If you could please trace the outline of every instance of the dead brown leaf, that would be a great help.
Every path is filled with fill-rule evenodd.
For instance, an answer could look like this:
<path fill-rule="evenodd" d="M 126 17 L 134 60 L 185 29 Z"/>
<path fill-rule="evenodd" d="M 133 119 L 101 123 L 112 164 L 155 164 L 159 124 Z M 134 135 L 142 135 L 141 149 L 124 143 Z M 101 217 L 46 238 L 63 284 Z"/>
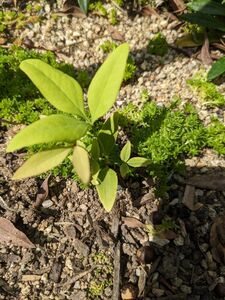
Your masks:
<path fill-rule="evenodd" d="M 192 185 L 199 188 L 213 190 L 224 191 L 225 189 L 225 174 L 223 173 L 218 173 L 214 174 L 206 174 L 196 175 L 191 178 L 187 180 L 186 179 L 186 184 Z"/>
<path fill-rule="evenodd" d="M 124 34 L 119 31 L 112 26 L 111 25 L 108 29 L 111 35 L 111 38 L 114 40 L 120 41 L 124 41 L 125 39 Z"/>
<path fill-rule="evenodd" d="M 74 1 L 72 0 L 66 0 L 65 2 L 64 0 L 63 6 L 63 10 L 57 12 L 56 14 L 59 15 L 70 15 L 80 18 L 85 18 L 86 16 L 82 10 L 78 7 L 74 5 Z"/>
<path fill-rule="evenodd" d="M 50 174 L 43 182 L 40 188 L 40 189 L 37 194 L 35 203 L 33 204 L 33 208 L 37 208 L 44 202 L 48 195 L 49 191 L 48 183 L 50 176 Z"/>
<path fill-rule="evenodd" d="M 186 6 L 183 0 L 169 0 L 169 3 L 172 8 L 175 12 L 183 12 L 186 8 Z"/>
<path fill-rule="evenodd" d="M 146 227 L 145 224 L 142 223 L 142 222 L 135 218 L 131 217 L 122 217 L 122 220 L 124 224 L 125 225 L 130 228 L 135 228 Z"/>
<path fill-rule="evenodd" d="M 182 203 L 192 211 L 195 211 L 199 209 L 204 205 L 200 203 L 195 203 L 195 187 L 190 185 L 186 185 L 184 195 L 182 201 Z"/>
<path fill-rule="evenodd" d="M 174 239 L 178 236 L 177 235 L 174 231 L 170 230 L 165 230 L 163 231 L 162 231 L 156 234 L 157 237 L 161 239 L 173 240 Z"/>
<path fill-rule="evenodd" d="M 26 248 L 33 248 L 35 247 L 33 243 L 29 240 L 25 234 L 19 230 L 8 220 L 4 218 L 0 217 L 0 241 L 1 243 L 10 244 L 17 246 L 20 246 Z"/>
<path fill-rule="evenodd" d="M 0 45 L 2 45 L 6 44 L 7 40 L 6 38 L 2 37 L 0 37 Z"/>
<path fill-rule="evenodd" d="M 218 263 L 225 264 L 225 213 L 223 216 L 217 217 L 212 225 L 210 233 L 210 244 L 212 248 L 212 253 L 214 260 L 218 262 Z"/>
<path fill-rule="evenodd" d="M 218 49 L 223 51 L 224 53 L 225 51 L 225 45 L 222 43 L 213 43 L 212 46 L 216 47 Z"/>
<path fill-rule="evenodd" d="M 141 11 L 141 13 L 145 16 L 153 16 L 151 15 L 159 16 L 159 15 L 156 10 L 156 9 L 150 6 L 151 5 L 147 5 L 143 7 Z"/>
<path fill-rule="evenodd" d="M 209 40 L 207 34 L 208 33 L 205 33 L 204 38 L 204 40 L 201 50 L 199 57 L 200 59 L 203 63 L 203 64 L 207 65 L 211 65 L 212 63 L 213 62 L 209 52 Z"/>

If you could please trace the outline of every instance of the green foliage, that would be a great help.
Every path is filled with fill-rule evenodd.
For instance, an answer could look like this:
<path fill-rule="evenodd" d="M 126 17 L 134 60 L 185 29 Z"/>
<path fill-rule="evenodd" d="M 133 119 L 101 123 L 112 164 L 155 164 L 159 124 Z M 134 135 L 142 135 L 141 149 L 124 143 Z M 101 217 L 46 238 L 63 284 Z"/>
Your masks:
<path fill-rule="evenodd" d="M 223 56 L 214 63 L 213 64 L 207 75 L 207 80 L 210 81 L 225 73 L 225 56 Z"/>
<path fill-rule="evenodd" d="M 69 116 L 65 114 L 57 114 L 45 117 L 33 123 L 19 132 L 9 143 L 7 149 L 8 153 L 28 146 L 51 143 L 48 148 L 30 157 L 15 173 L 14 178 L 19 179 L 45 172 L 59 164 L 73 151 L 72 162 L 75 170 L 80 179 L 84 184 L 88 184 L 91 179 L 93 184 L 95 184 L 100 199 L 104 207 L 107 211 L 111 210 L 116 197 L 118 181 L 117 173 L 114 169 L 119 163 L 122 164 L 120 160 L 118 151 L 113 150 L 118 148 L 116 141 L 118 133 L 118 115 L 116 112 L 102 124 L 98 119 L 107 113 L 114 104 L 122 82 L 129 50 L 128 44 L 123 44 L 115 49 L 99 69 L 92 80 L 88 90 L 88 101 L 89 113 L 84 109 L 83 94 L 80 85 L 76 80 L 38 59 L 29 59 L 24 61 L 20 64 L 20 68 L 25 72 L 49 102 L 55 107 L 63 112 L 72 114 L 74 116 Z M 128 159 L 127 164 L 133 167 L 139 167 L 145 165 L 148 160 L 140 157 L 136 157 Z"/>
<path fill-rule="evenodd" d="M 220 106 L 224 106 L 225 102 L 225 98 L 222 94 L 218 92 L 216 85 L 210 82 L 207 82 L 205 78 L 203 77 L 198 74 L 192 78 L 187 80 L 187 84 L 192 88 L 194 92 L 196 92 L 199 97 L 200 97 L 204 104 L 210 107 Z"/>
<path fill-rule="evenodd" d="M 100 47 L 103 51 L 105 53 L 109 53 L 116 49 L 117 45 L 115 42 L 108 40 L 105 41 L 105 42 L 100 45 Z"/>
<path fill-rule="evenodd" d="M 188 7 L 191 12 L 192 13 L 187 13 L 182 15 L 181 17 L 182 19 L 191 23 L 200 25 L 201 26 L 217 30 L 224 32 L 225 30 L 224 20 L 220 18 L 225 16 L 225 6 L 223 2 L 219 4 L 219 1 L 209 0 L 193 0 L 187 4 Z"/>
<path fill-rule="evenodd" d="M 77 81 L 83 89 L 88 87 L 90 83 L 91 79 L 89 74 L 87 70 L 78 70 L 76 73 L 75 77 Z"/>
<path fill-rule="evenodd" d="M 89 5 L 89 0 L 78 0 L 78 2 L 79 6 L 84 13 L 87 14 Z"/>
<path fill-rule="evenodd" d="M 107 11 L 105 7 L 103 5 L 101 1 L 95 1 L 97 2 L 90 3 L 89 8 L 90 11 L 96 11 L 103 16 L 107 16 Z"/>
<path fill-rule="evenodd" d="M 120 117 L 120 125 L 125 128 L 129 135 L 134 148 L 134 152 L 150 160 L 149 170 L 151 175 L 160 181 L 160 187 L 163 191 L 164 189 L 170 173 L 178 168 L 185 157 L 196 155 L 200 153 L 202 149 L 206 144 L 206 131 L 197 114 L 193 107 L 188 106 L 181 110 L 176 107 L 179 105 L 173 102 L 169 108 L 159 106 L 154 102 L 145 102 L 141 108 L 138 108 L 130 104 L 121 110 L 119 111 Z"/>
<path fill-rule="evenodd" d="M 109 15 L 109 20 L 110 24 L 115 25 L 119 24 L 118 23 L 118 20 L 116 8 L 115 10 L 114 8 L 110 10 Z"/>
<path fill-rule="evenodd" d="M 214 119 L 207 129 L 207 142 L 208 146 L 212 148 L 222 155 L 225 155 L 225 128 L 224 124 L 217 119 Z"/>
<path fill-rule="evenodd" d="M 95 266 L 93 273 L 92 279 L 89 284 L 88 287 L 87 295 L 88 299 L 101 299 L 97 297 L 103 296 L 105 288 L 110 287 L 112 287 L 113 283 L 112 281 L 113 271 L 113 266 L 108 255 L 103 252 L 99 252 L 94 255 L 94 256 L 90 258 L 93 262 L 92 263 L 93 266 Z"/>
<path fill-rule="evenodd" d="M 137 68 L 135 64 L 134 60 L 130 54 L 128 57 L 128 58 L 127 62 L 123 79 L 124 81 L 128 81 L 133 78 L 136 72 Z M 107 40 L 102 44 L 100 46 L 104 53 L 109 53 L 116 49 L 118 47 L 116 43 L 112 41 Z"/>
<path fill-rule="evenodd" d="M 164 35 L 160 33 L 158 33 L 154 38 L 150 39 L 148 44 L 147 49 L 150 54 L 154 55 L 165 56 L 163 55 L 167 54 L 169 47 L 168 49 L 168 45 L 166 39 Z"/>

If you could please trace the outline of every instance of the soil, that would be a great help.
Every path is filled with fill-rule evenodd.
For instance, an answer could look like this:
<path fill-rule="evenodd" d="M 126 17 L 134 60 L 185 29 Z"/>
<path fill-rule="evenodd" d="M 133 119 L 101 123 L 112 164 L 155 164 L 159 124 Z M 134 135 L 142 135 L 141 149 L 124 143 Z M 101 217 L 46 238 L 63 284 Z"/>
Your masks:
<path fill-rule="evenodd" d="M 35 178 L 22 181 L 12 181 L 11 177 L 23 160 L 24 153 L 6 154 L 5 149 L 8 141 L 18 129 L 16 126 L 9 129 L 1 125 L 0 130 L 0 216 L 8 219 L 29 238 L 35 247 L 31 249 L 9 245 L 0 244 L 0 299 L 15 300 L 32 299 L 72 299 L 76 300 L 89 299 L 112 299 L 175 300 L 202 300 L 225 299 L 225 270 L 224 225 L 223 221 L 225 202 L 224 158 L 207 149 L 202 156 L 186 160 L 186 176 L 175 174 L 171 175 L 169 191 L 161 199 L 155 196 L 152 178 L 142 176 L 139 180 L 131 179 L 121 184 L 118 189 L 116 204 L 110 213 L 106 213 L 100 203 L 97 195 L 93 189 L 82 190 L 74 180 L 50 176 L 48 183 L 48 194 L 43 187 L 43 179 Z M 141 79 L 137 85 L 124 87 L 120 95 L 120 102 L 123 95 L 127 101 L 132 94 L 131 101 L 135 102 L 137 93 L 142 86 L 152 87 L 145 84 L 149 79 L 148 72 L 153 72 L 152 85 L 158 80 L 165 81 L 164 86 L 158 84 L 154 90 L 157 102 L 166 102 L 164 96 L 170 98 L 173 92 L 167 93 L 167 89 L 176 78 L 163 75 L 174 74 L 179 67 L 179 59 L 165 65 L 164 71 L 159 67 L 146 69 L 147 61 L 141 59 L 137 51 L 136 60 L 142 61 Z M 199 69 L 200 63 L 181 54 L 185 75 L 189 62 L 192 67 L 188 76 Z M 100 16 L 91 16 L 88 21 L 96 24 Z M 212 113 L 199 105 L 202 116 Z M 186 88 L 184 94 L 185 102 L 191 98 Z M 145 19 L 136 17 L 136 23 L 144 23 Z M 182 89 L 183 83 L 175 85 L 174 89 Z M 170 55 L 178 55 L 172 50 L 167 59 L 171 62 Z M 170 222 L 160 226 L 168 217 Z M 161 19 L 157 21 L 160 27 L 162 23 Z M 217 114 L 224 115 L 221 109 Z M 158 229 L 153 230 L 151 223 Z M 218 183 L 212 187 L 214 181 Z M 173 22 L 167 20 L 169 25 Z M 153 64 L 158 64 L 157 59 Z"/>

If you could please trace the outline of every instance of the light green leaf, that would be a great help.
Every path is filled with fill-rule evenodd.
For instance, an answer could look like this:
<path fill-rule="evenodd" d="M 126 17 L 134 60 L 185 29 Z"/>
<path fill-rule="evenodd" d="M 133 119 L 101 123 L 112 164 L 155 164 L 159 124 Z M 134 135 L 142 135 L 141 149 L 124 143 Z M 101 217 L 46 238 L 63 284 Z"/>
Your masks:
<path fill-rule="evenodd" d="M 77 146 L 74 147 L 73 155 L 73 159 L 72 160 L 74 168 L 81 181 L 85 184 L 88 184 L 90 180 L 90 174 L 91 176 L 90 168 L 90 164 L 88 152 L 82 147 L 77 145 Z"/>
<path fill-rule="evenodd" d="M 89 1 L 90 0 L 78 0 L 78 3 L 82 11 L 83 11 L 86 15 L 88 11 Z"/>
<path fill-rule="evenodd" d="M 112 208 L 114 204 L 116 197 L 118 182 L 118 180 L 117 175 L 115 171 L 109 168 L 105 168 L 100 171 L 99 176 L 100 184 L 96 186 L 97 191 L 101 202 L 106 211 L 109 212 Z"/>
<path fill-rule="evenodd" d="M 64 112 L 77 115 L 85 119 L 86 117 L 84 109 L 83 96 L 82 90 L 79 84 L 76 80 L 60 71 L 54 68 L 42 61 L 37 59 L 29 59 L 23 61 L 20 65 L 21 70 L 24 71 L 40 91 L 45 98 L 54 106 L 58 109 Z"/>
<path fill-rule="evenodd" d="M 89 87 L 88 92 L 88 105 L 90 110 L 92 123 L 93 123 L 99 118 L 103 116 L 113 105 L 116 100 L 117 95 L 119 91 L 123 78 L 127 59 L 129 51 L 129 45 L 125 43 L 118 47 L 110 54 L 106 60 L 98 70 L 93 79 Z"/>
<path fill-rule="evenodd" d="M 120 173 L 123 179 L 124 178 L 130 173 L 129 165 L 128 167 L 127 163 L 122 163 L 120 166 Z"/>
<path fill-rule="evenodd" d="M 123 148 L 122 149 L 120 153 L 120 157 L 122 161 L 127 162 L 130 157 L 131 153 L 131 145 L 130 141 L 127 141 L 127 142 Z"/>
<path fill-rule="evenodd" d="M 47 171 L 55 167 L 61 163 L 68 155 L 69 153 L 72 149 L 70 148 L 57 148 L 59 149 L 54 149 L 41 152 L 35 154 L 26 161 L 15 173 L 12 179 L 21 179 L 29 177 L 38 175 Z"/>
<path fill-rule="evenodd" d="M 10 152 L 29 146 L 36 144 L 46 143 L 53 142 L 66 142 L 73 143 L 84 135 L 88 129 L 89 125 L 72 117 L 63 115 L 51 115 L 53 116 L 46 117 L 42 119 L 37 121 L 21 130 L 9 143 L 6 151 Z"/>
<path fill-rule="evenodd" d="M 128 165 L 132 167 L 144 167 L 149 165 L 150 164 L 150 160 L 142 157 L 134 157 L 130 159 L 127 162 Z"/>
<path fill-rule="evenodd" d="M 210 81 L 223 74 L 224 72 L 225 74 L 225 56 L 223 56 L 214 63 L 213 64 L 207 75 L 207 80 Z"/>

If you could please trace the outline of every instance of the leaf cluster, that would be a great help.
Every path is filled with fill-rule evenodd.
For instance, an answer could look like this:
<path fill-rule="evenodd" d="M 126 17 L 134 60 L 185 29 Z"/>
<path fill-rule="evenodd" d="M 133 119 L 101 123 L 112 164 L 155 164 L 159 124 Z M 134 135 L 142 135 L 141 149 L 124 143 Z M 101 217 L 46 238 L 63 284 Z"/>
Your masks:
<path fill-rule="evenodd" d="M 95 185 L 100 199 L 105 209 L 110 212 L 116 197 L 118 178 L 115 169 L 122 165 L 121 176 L 125 177 L 129 172 L 129 167 L 133 168 L 145 166 L 149 163 L 148 159 L 140 157 L 136 157 L 130 158 L 131 152 L 131 144 L 128 142 L 123 148 L 119 157 L 118 147 L 116 143 L 118 132 L 118 114 L 114 112 L 103 124 L 100 120 L 110 109 L 116 100 L 119 89 L 123 79 L 129 47 L 126 43 L 116 48 L 110 55 L 94 76 L 88 89 L 87 96 L 88 110 L 86 109 L 82 90 L 78 82 L 73 78 L 38 59 L 29 59 L 25 60 L 20 64 L 20 68 L 32 81 L 46 99 L 58 110 L 64 112 L 61 114 L 54 114 L 50 116 L 46 116 L 26 127 L 11 140 L 7 148 L 8 152 L 36 145 L 50 144 L 50 147 L 33 155 L 18 169 L 14 175 L 13 179 L 21 179 L 31 176 L 35 176 L 54 168 L 60 164 L 69 156 L 75 171 L 84 185 L 90 182 Z M 97 132 L 97 130 L 100 121 L 100 128 Z"/>
<path fill-rule="evenodd" d="M 163 56 L 167 54 L 169 48 L 165 37 L 162 33 L 158 33 L 158 34 L 153 37 L 153 38 L 149 40 L 147 48 L 149 54 L 156 55 Z"/>
<path fill-rule="evenodd" d="M 225 99 L 223 95 L 217 90 L 217 86 L 211 82 L 207 82 L 207 81 L 204 77 L 197 74 L 197 75 L 192 78 L 187 80 L 187 84 L 193 89 L 193 91 L 197 93 L 197 94 L 203 102 L 203 103 L 209 107 L 219 107 L 224 106 L 225 102 Z"/>

